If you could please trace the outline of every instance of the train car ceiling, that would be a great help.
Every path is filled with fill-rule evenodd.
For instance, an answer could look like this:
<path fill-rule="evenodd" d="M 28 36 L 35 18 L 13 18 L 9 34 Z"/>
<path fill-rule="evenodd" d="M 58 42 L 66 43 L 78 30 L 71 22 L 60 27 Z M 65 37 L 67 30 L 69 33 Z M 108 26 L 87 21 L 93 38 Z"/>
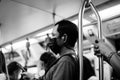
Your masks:
<path fill-rule="evenodd" d="M 10 43 L 13 42 L 15 48 L 21 47 L 19 46 L 15 46 L 15 45 L 22 44 L 21 46 L 25 46 L 26 40 L 22 40 L 25 39 L 27 38 L 25 37 L 30 37 L 30 44 L 38 42 L 43 41 L 45 38 L 46 33 L 51 33 L 52 29 L 50 28 L 53 27 L 53 13 L 55 13 L 55 20 L 56 22 L 62 19 L 64 19 L 66 18 L 72 21 L 76 24 L 78 24 L 77 16 L 80 5 L 81 0 L 60 0 L 62 1 L 56 0 L 49 0 L 51 1 L 45 0 L 34 0 L 36 1 L 30 0 L 2 0 L 0 4 L 0 21 L 1 25 L 0 30 L 0 38 L 1 36 L 0 43 L 1 45 L 5 45 Z M 92 0 L 93 2 L 93 4 L 95 4 L 99 12 L 103 22 L 102 27 L 103 31 L 103 35 L 108 38 L 112 38 L 117 39 L 115 38 L 120 38 L 119 33 L 119 9 L 120 4 L 119 6 L 120 1 L 118 0 Z M 95 17 L 89 8 L 85 11 L 85 16 L 83 20 L 84 27 L 96 25 L 96 21 Z M 85 41 L 86 44 L 85 45 L 91 44 L 88 42 L 90 41 Z M 111 11 L 110 15 L 106 13 L 107 12 Z M 103 14 L 105 15 L 107 14 L 107 18 L 106 16 L 103 16 Z M 18 44 L 17 40 L 20 41 Z M 112 11 L 111 9 L 112 7 Z M 84 39 L 85 40 L 85 36 Z M 9 46 L 8 44 L 7 46 Z M 117 12 L 114 12 L 115 11 Z M 95 27 L 94 28 L 95 30 Z"/>
<path fill-rule="evenodd" d="M 53 25 L 53 14 L 51 13 L 55 13 L 56 14 L 55 19 L 56 22 L 62 19 L 69 18 L 72 16 L 77 15 L 79 10 L 81 0 L 33 0 L 1 0 L 0 7 L 0 12 L 1 34 L 0 44 L 3 45 L 6 43 L 13 42 L 16 40 L 23 39 L 27 37 L 25 36 L 30 36 L 34 34 L 32 33 L 40 32 L 45 29 L 47 29 L 52 23 Z M 110 0 L 93 0 L 93 3 L 97 6 L 109 1 L 112 1 Z"/>

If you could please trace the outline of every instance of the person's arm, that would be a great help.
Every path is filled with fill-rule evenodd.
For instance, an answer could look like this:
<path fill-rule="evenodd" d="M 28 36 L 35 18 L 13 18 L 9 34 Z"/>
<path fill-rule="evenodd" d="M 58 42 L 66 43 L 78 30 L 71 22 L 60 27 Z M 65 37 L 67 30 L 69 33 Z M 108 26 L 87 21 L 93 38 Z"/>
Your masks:
<path fill-rule="evenodd" d="M 120 75 L 120 56 L 117 55 L 117 53 L 113 53 L 109 60 L 110 65 L 111 65 L 118 75 Z"/>
<path fill-rule="evenodd" d="M 99 44 L 98 45 L 101 53 L 107 60 L 107 61 L 112 67 L 116 72 L 118 74 L 120 74 L 120 57 L 116 52 L 112 50 L 110 46 L 104 42 L 99 42 Z"/>

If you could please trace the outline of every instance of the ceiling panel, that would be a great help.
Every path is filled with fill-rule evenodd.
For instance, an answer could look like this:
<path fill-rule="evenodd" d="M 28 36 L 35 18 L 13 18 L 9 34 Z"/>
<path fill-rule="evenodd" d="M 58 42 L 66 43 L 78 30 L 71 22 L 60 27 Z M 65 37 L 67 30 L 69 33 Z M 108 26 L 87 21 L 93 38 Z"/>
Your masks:
<path fill-rule="evenodd" d="M 55 12 L 56 14 L 55 20 L 56 22 L 60 20 L 65 18 L 69 18 L 69 17 L 74 15 L 78 13 L 80 5 L 81 0 L 2 0 L 0 4 L 0 22 L 2 23 L 1 28 L 2 35 L 0 43 L 1 44 L 14 40 L 23 36 L 29 34 L 38 30 L 40 30 L 45 27 L 50 25 L 53 24 L 53 17 L 52 13 Z M 92 0 L 95 5 L 98 5 L 104 2 L 109 1 L 107 0 Z"/>
<path fill-rule="evenodd" d="M 36 8 L 40 10 L 44 11 L 51 14 L 54 12 L 57 13 L 55 14 L 63 18 L 66 18 L 73 15 L 78 13 L 81 2 L 82 1 L 84 0 L 10 0 L 16 2 L 17 3 L 25 5 Z M 92 1 L 95 6 L 98 5 L 99 5 L 105 2 L 110 1 L 108 0 L 92 0 Z"/>
<path fill-rule="evenodd" d="M 43 11 L 37 9 L 24 5 L 19 4 L 12 2 L 8 2 L 4 3 L 4 4 L 1 9 L 1 12 L 0 21 L 2 25 L 1 26 L 1 31 L 2 37 L 0 42 L 3 43 L 13 40 L 19 37 L 30 33 L 49 25 L 52 23 L 53 23 L 52 15 Z"/>

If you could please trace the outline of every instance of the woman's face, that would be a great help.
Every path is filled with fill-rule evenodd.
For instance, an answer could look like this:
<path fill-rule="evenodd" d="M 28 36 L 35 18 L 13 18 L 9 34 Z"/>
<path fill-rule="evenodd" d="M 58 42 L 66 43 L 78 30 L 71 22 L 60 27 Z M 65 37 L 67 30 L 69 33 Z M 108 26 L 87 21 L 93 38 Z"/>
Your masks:
<path fill-rule="evenodd" d="M 38 68 L 38 72 L 39 76 L 43 76 L 45 73 L 45 66 L 43 61 L 39 61 L 38 66 L 37 64 Z"/>
<path fill-rule="evenodd" d="M 21 76 L 22 70 L 17 70 L 14 72 L 14 76 L 15 80 L 17 80 L 21 78 Z"/>

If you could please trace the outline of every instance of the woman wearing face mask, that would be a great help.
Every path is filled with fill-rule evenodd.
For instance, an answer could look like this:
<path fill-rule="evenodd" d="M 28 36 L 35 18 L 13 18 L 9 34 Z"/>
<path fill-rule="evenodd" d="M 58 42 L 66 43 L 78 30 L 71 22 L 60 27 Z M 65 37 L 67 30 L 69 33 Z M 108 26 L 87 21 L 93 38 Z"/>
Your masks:
<path fill-rule="evenodd" d="M 20 73 L 22 72 L 21 68 L 21 64 L 18 64 L 20 63 L 13 61 L 15 62 L 11 62 L 8 66 L 8 71 L 10 78 L 10 80 L 19 80 L 21 76 Z"/>

